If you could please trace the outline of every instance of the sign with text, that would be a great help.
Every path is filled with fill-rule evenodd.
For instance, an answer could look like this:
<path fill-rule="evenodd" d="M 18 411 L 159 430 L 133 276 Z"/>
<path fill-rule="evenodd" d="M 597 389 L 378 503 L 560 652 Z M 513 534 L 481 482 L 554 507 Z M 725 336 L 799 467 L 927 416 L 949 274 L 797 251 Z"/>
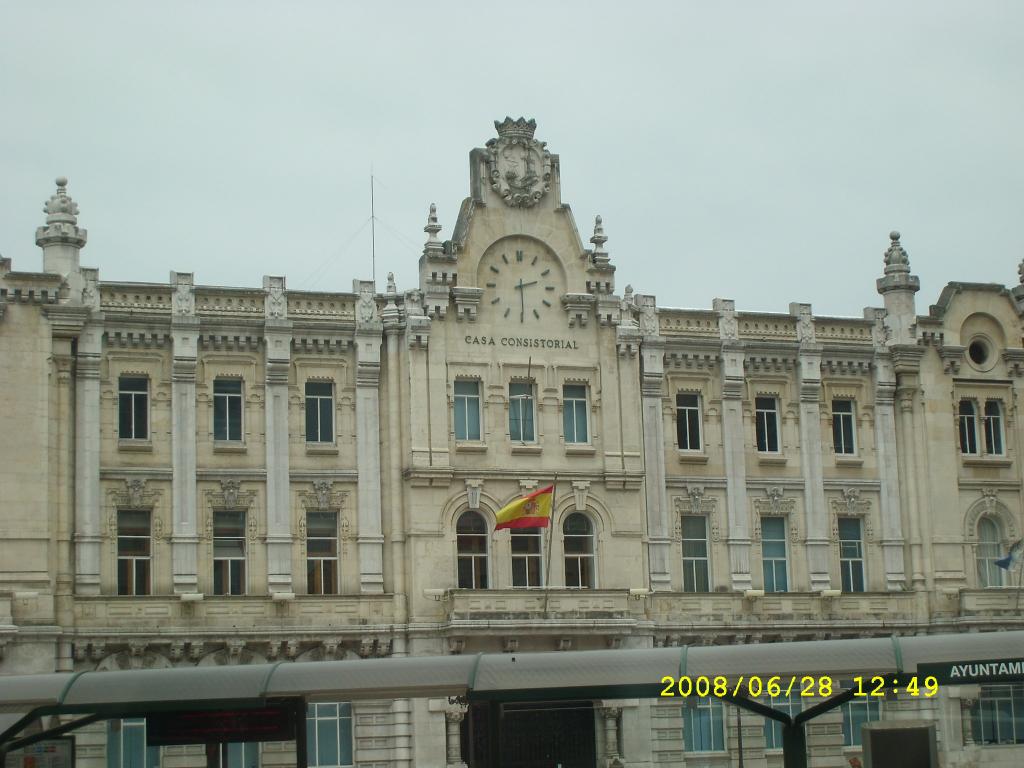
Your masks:
<path fill-rule="evenodd" d="M 918 677 L 934 676 L 940 684 L 967 684 L 987 682 L 1024 682 L 1024 657 L 976 661 L 960 661 L 937 663 L 918 663 Z"/>
<path fill-rule="evenodd" d="M 47 739 L 8 753 L 6 757 L 5 768 L 74 768 L 75 754 L 73 737 L 62 737 L 51 739 Z"/>
<path fill-rule="evenodd" d="M 147 745 L 154 746 L 239 742 L 290 741 L 296 738 L 297 713 L 295 705 L 277 705 L 254 709 L 244 709 L 174 712 L 147 715 Z"/>

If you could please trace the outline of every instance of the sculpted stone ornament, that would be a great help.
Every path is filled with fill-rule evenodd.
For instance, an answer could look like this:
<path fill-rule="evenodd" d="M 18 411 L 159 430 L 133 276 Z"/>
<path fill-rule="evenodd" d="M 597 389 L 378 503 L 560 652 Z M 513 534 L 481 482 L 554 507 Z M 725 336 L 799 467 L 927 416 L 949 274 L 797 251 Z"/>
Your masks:
<path fill-rule="evenodd" d="M 487 142 L 488 164 L 492 188 L 512 207 L 531 208 L 550 190 L 551 160 L 545 144 L 533 138 L 537 123 L 532 118 L 528 121 L 521 117 L 517 120 L 508 117 L 502 122 L 494 121 L 499 137 Z"/>
<path fill-rule="evenodd" d="M 369 289 L 365 289 L 360 290 L 357 305 L 357 317 L 360 325 L 370 324 L 377 320 L 377 309 L 373 294 Z"/>

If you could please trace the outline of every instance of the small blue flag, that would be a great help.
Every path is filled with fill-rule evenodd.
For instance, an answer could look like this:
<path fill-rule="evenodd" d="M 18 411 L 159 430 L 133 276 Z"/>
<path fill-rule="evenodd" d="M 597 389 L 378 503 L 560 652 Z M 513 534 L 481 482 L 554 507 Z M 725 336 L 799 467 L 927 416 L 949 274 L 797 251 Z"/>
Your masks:
<path fill-rule="evenodd" d="M 1024 558 L 1024 538 L 1011 546 L 1007 556 L 1001 559 L 995 561 L 995 565 L 1006 570 L 1011 570 L 1019 566 Z"/>

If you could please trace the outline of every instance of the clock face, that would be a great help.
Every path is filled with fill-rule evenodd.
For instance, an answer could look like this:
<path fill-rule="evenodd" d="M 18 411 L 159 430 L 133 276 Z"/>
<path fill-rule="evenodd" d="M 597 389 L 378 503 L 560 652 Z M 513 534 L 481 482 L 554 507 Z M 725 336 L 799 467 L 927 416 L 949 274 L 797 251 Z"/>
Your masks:
<path fill-rule="evenodd" d="M 485 291 L 483 301 L 505 321 L 526 326 L 539 324 L 550 317 L 558 302 L 558 288 L 561 270 L 555 258 L 543 248 L 534 243 L 515 241 L 498 244 L 481 262 L 479 281 Z"/>

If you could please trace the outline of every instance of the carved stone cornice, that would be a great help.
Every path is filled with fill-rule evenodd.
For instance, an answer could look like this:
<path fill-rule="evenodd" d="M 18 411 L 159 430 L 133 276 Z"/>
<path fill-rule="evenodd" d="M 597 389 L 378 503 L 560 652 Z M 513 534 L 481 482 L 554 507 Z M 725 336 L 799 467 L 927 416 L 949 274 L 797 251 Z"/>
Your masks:
<path fill-rule="evenodd" d="M 1002 357 L 1007 367 L 1007 371 L 1009 375 L 1018 378 L 1024 376 L 1024 348 L 1007 348 L 1003 350 Z"/>
<path fill-rule="evenodd" d="M 954 375 L 959 374 L 961 365 L 966 347 L 962 346 L 948 345 L 944 345 L 938 349 L 938 353 L 943 363 L 943 367 L 944 373 Z"/>
<path fill-rule="evenodd" d="M 567 293 L 561 298 L 561 302 L 568 315 L 568 323 L 569 327 L 585 327 L 590 319 L 590 315 L 597 302 L 596 297 L 591 294 L 579 293 Z"/>
<path fill-rule="evenodd" d="M 483 288 L 455 286 L 451 288 L 451 293 L 456 305 L 456 319 L 459 321 L 467 320 L 475 323 L 483 293 Z"/>
<path fill-rule="evenodd" d="M 915 345 L 894 345 L 889 348 L 892 357 L 894 368 L 897 374 L 918 373 L 920 369 L 920 363 L 925 351 L 925 348 Z"/>

